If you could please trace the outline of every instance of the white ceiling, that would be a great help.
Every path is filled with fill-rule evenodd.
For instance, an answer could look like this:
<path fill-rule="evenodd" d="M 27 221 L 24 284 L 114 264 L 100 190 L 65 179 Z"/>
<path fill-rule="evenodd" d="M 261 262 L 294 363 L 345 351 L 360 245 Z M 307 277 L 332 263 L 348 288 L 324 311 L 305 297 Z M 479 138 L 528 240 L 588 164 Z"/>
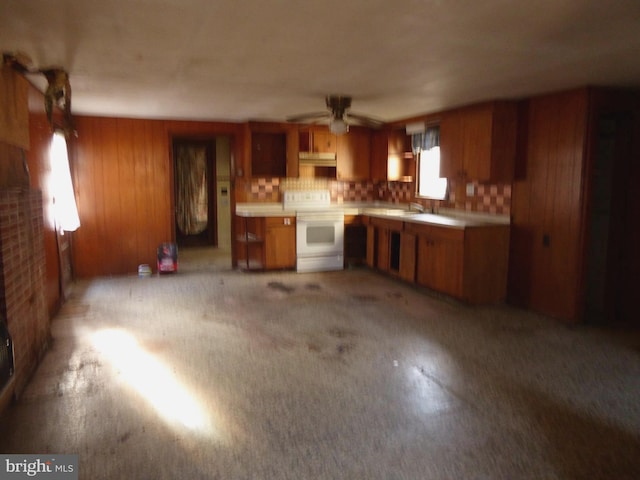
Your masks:
<path fill-rule="evenodd" d="M 640 0 L 540 0 L 533 2 L 510 0 L 49 0 L 0 0 L 0 49 L 4 52 L 22 51 L 31 57 L 35 67 L 61 66 L 71 74 L 73 114 L 155 118 L 177 118 L 241 121 L 252 119 L 284 120 L 289 115 L 324 110 L 325 94 L 353 95 L 352 111 L 390 121 L 492 98 L 514 98 L 590 84 L 640 88 Z"/>

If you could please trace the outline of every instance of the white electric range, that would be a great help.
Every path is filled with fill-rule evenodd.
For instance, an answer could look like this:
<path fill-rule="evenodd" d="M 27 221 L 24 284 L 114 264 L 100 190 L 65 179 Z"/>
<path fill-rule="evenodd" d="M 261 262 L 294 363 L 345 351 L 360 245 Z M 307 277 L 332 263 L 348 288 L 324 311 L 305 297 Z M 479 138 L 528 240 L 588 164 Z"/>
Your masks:
<path fill-rule="evenodd" d="M 319 271 L 340 270 L 344 269 L 344 211 L 337 207 L 331 206 L 330 192 L 326 190 L 312 190 L 308 191 L 285 191 L 283 199 L 283 206 L 285 210 L 296 210 L 296 271 L 301 272 L 312 272 Z"/>

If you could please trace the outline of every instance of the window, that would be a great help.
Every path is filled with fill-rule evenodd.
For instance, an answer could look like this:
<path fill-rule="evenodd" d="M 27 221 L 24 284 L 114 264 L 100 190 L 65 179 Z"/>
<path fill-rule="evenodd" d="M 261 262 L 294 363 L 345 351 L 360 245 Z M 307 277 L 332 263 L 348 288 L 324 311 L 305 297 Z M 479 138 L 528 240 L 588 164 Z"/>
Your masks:
<path fill-rule="evenodd" d="M 415 135 L 412 141 L 414 152 L 418 152 L 417 172 L 416 176 L 417 180 L 417 188 L 416 195 L 419 197 L 442 200 L 445 198 L 447 187 L 447 179 L 439 176 L 440 168 L 439 127 L 432 127 L 427 129 L 424 133 Z"/>
<path fill-rule="evenodd" d="M 51 166 L 50 189 L 53 193 L 54 209 L 54 216 L 57 229 L 62 233 L 65 231 L 75 231 L 80 225 L 71 177 L 68 156 L 66 140 L 63 134 L 56 132 L 53 136 L 50 148 L 50 160 Z"/>

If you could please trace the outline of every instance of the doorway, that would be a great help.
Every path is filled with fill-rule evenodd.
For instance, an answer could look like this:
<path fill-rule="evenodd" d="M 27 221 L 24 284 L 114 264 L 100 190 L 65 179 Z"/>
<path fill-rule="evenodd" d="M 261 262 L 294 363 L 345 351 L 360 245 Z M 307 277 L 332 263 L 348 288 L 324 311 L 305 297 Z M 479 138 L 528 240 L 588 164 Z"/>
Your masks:
<path fill-rule="evenodd" d="M 217 233 L 216 172 L 216 156 L 215 139 L 196 139 L 174 138 L 172 143 L 174 164 L 174 200 L 176 243 L 181 247 L 217 246 L 218 242 Z"/>
<path fill-rule="evenodd" d="M 632 153 L 633 117 L 627 113 L 600 114 L 596 125 L 597 147 L 591 173 L 593 180 L 591 191 L 591 203 L 588 234 L 589 242 L 586 261 L 585 310 L 585 323 L 597 325 L 630 325 L 637 322 L 635 292 L 628 287 L 635 284 L 633 272 L 636 264 L 633 260 L 637 248 L 631 230 L 635 216 L 631 208 L 634 202 L 633 192 Z"/>

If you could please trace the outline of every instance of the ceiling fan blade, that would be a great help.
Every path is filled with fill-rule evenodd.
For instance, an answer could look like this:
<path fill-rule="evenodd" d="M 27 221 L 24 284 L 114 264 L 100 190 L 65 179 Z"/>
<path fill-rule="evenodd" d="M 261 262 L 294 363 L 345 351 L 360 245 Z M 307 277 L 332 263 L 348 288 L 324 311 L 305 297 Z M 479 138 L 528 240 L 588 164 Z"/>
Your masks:
<path fill-rule="evenodd" d="M 314 112 L 310 113 L 295 115 L 286 118 L 287 122 L 296 123 L 303 123 L 320 119 L 325 118 L 330 118 L 330 112 Z"/>
<path fill-rule="evenodd" d="M 364 126 L 375 128 L 381 127 L 384 123 L 383 121 L 367 116 L 347 112 L 345 115 L 345 122 L 352 124 L 358 124 Z"/>

